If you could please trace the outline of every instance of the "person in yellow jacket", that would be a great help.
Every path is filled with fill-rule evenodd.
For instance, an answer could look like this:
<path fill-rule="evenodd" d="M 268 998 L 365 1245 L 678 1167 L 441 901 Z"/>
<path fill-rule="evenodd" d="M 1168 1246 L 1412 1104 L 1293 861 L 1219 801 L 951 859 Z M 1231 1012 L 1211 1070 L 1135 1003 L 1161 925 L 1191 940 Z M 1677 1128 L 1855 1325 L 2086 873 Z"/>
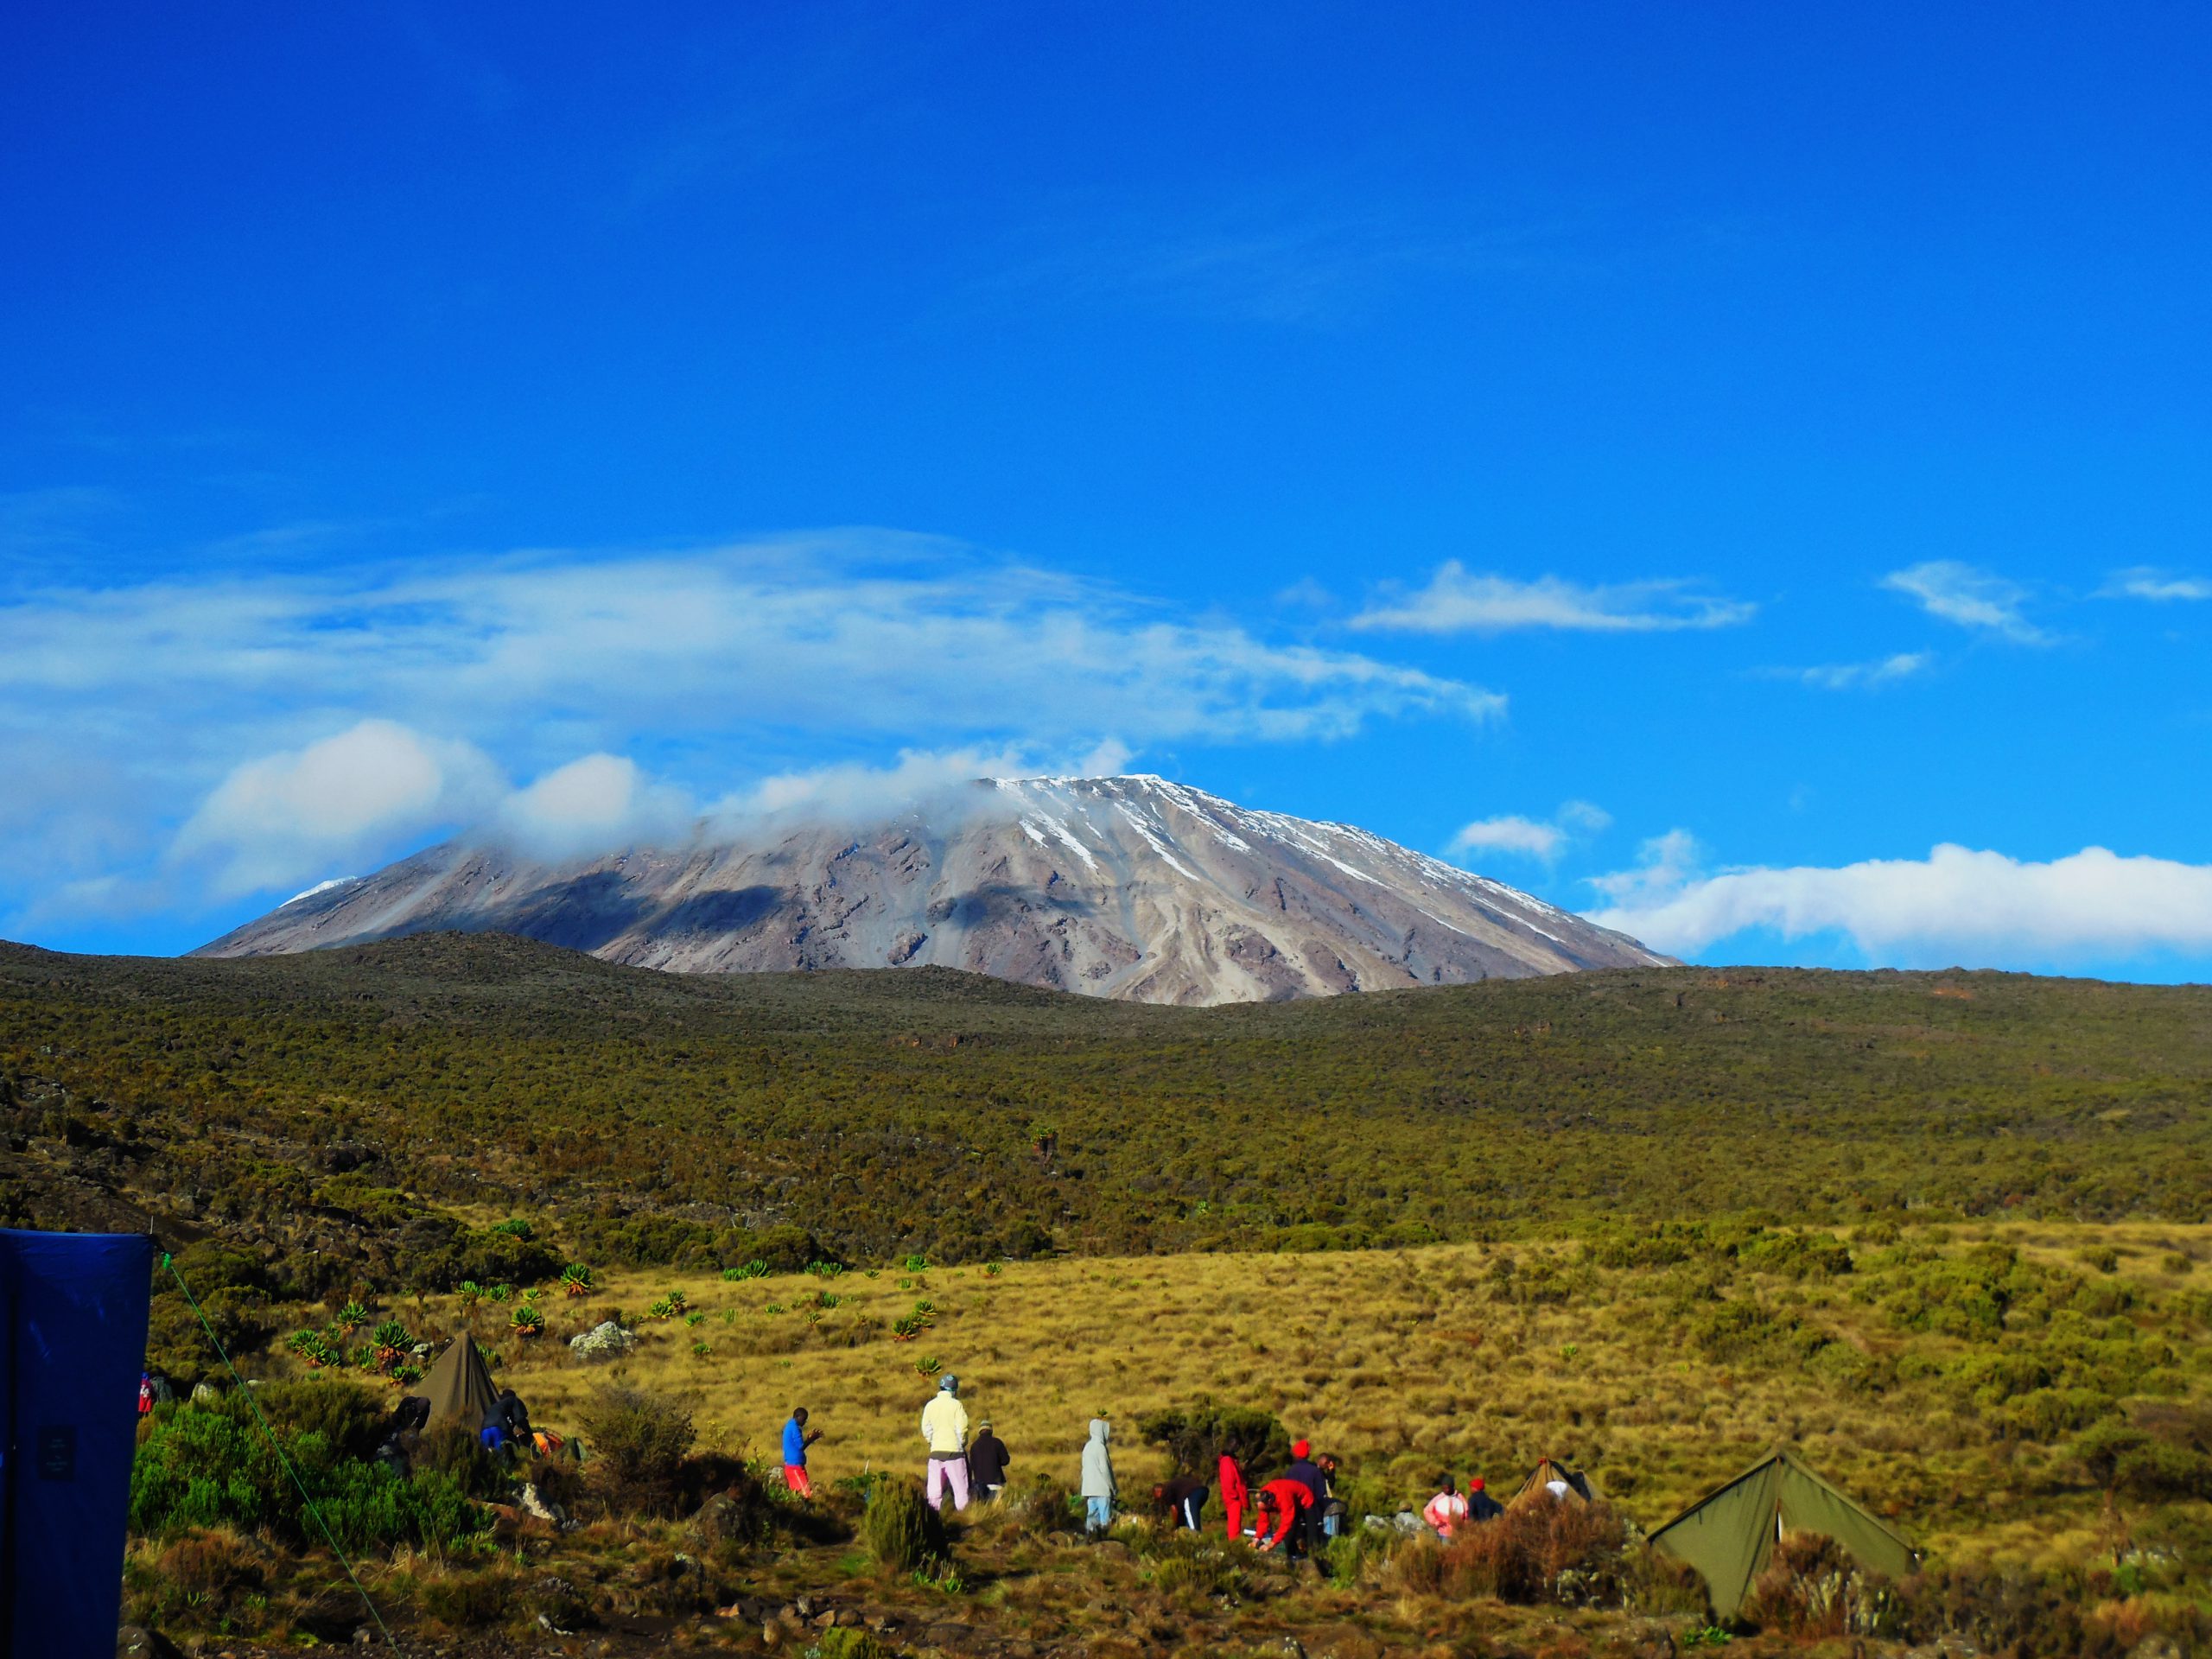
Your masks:
<path fill-rule="evenodd" d="M 965 1510 L 969 1498 L 967 1456 L 968 1413 L 957 1396 L 958 1379 L 950 1373 L 939 1376 L 938 1395 L 925 1407 L 920 1417 L 920 1433 L 929 1449 L 925 1494 L 930 1505 L 942 1514 L 944 1491 L 950 1486 L 956 1511 Z"/>

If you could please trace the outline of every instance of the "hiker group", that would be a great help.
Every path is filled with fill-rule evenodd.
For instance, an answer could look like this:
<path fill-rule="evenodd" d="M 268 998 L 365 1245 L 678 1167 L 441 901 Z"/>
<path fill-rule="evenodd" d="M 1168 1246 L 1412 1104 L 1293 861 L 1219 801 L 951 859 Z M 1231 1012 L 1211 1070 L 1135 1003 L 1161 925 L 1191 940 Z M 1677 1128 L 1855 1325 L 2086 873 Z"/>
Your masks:
<path fill-rule="evenodd" d="M 1292 1560 L 1303 1560 L 1345 1528 L 1349 1509 L 1333 1491 L 1338 1461 L 1301 1439 L 1292 1444 L 1290 1460 L 1280 1474 L 1255 1485 L 1234 1456 L 1221 1455 L 1217 1471 L 1228 1537 L 1250 1537 L 1262 1553 L 1282 1549 Z M 942 1515 L 948 1501 L 956 1512 L 1001 1496 L 1013 1456 L 988 1419 L 972 1425 L 957 1375 L 945 1373 L 919 1414 L 918 1433 L 925 1448 L 924 1498 Z M 1087 1535 L 1101 1536 L 1113 1526 L 1121 1494 L 1112 1458 L 1110 1418 L 1103 1411 L 1090 1419 L 1080 1452 L 1080 1490 Z M 1199 1475 L 1181 1475 L 1151 1488 L 1152 1512 L 1190 1531 L 1202 1531 L 1213 1485 Z M 783 1472 L 787 1489 L 804 1497 L 814 1494 L 807 1456 L 823 1432 L 810 1427 L 807 1408 L 795 1408 L 781 1431 Z M 1446 1541 L 1471 1512 L 1448 1475 L 1424 1518 Z M 1482 1495 L 1482 1480 L 1472 1481 L 1478 1519 L 1497 1513 L 1499 1507 Z"/>
<path fill-rule="evenodd" d="M 1895 1577 L 1910 1572 L 1917 1556 L 1904 1539 L 1804 1465 L 1792 1452 L 1780 1447 L 1649 1535 L 1652 1544 L 1695 1566 L 1708 1581 L 1716 1611 L 1731 1615 L 1786 1531 L 1810 1529 L 1834 1539 L 1855 1560 Z M 1261 1553 L 1281 1551 L 1293 1561 L 1312 1559 L 1348 1528 L 1351 1511 L 1335 1491 L 1338 1459 L 1298 1439 L 1282 1471 L 1256 1485 L 1235 1455 L 1220 1454 L 1212 1483 L 1199 1473 L 1179 1474 L 1151 1488 L 1151 1510 L 1158 1518 L 1193 1533 L 1205 1530 L 1205 1513 L 1217 1484 L 1228 1540 L 1249 1539 Z M 938 1512 L 996 1500 L 1004 1491 L 1013 1456 L 988 1419 L 972 1426 L 957 1376 L 946 1373 L 920 1413 L 918 1432 L 926 1449 L 925 1499 Z M 1445 1544 L 1533 1504 L 1590 1505 L 1598 1498 L 1586 1473 L 1547 1455 L 1503 1503 L 1489 1494 L 1483 1477 L 1471 1476 L 1464 1486 L 1447 1472 L 1421 1510 L 1363 1516 L 1364 1528 L 1409 1535 L 1426 1533 Z M 1080 1453 L 1080 1485 L 1087 1536 L 1100 1537 L 1114 1525 L 1120 1493 L 1112 1459 L 1110 1419 L 1103 1410 L 1090 1419 Z M 782 1435 L 784 1474 L 791 1491 L 812 1496 L 807 1452 L 822 1437 L 802 1407 L 785 1422 Z"/>

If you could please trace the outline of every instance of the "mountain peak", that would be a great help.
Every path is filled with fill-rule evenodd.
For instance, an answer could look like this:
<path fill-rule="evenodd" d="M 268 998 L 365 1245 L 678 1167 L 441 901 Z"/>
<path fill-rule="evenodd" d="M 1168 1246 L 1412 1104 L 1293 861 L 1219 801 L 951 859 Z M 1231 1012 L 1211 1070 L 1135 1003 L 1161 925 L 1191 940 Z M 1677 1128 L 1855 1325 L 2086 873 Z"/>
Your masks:
<path fill-rule="evenodd" d="M 1186 1004 L 1266 1000 L 1667 962 L 1639 944 L 1495 880 L 1467 872 L 1354 826 L 1251 809 L 1152 773 L 1105 777 L 987 778 L 947 813 L 918 807 L 858 826 L 775 823 L 727 838 L 549 863 L 501 848 L 457 841 L 428 849 L 374 874 L 314 888 L 194 954 L 222 957 L 274 954 L 442 930 L 509 931 L 591 951 L 610 961 L 684 972 L 944 965 L 1093 995 Z"/>

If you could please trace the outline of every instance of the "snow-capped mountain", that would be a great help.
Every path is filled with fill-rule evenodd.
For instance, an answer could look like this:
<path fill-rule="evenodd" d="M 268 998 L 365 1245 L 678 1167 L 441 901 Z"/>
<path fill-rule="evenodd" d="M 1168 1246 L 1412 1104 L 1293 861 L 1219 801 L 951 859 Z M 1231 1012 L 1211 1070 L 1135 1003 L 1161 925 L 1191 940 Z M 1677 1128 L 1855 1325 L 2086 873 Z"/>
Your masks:
<path fill-rule="evenodd" d="M 368 875 L 315 887 L 194 953 L 226 957 L 289 952 L 436 930 L 509 931 L 629 964 L 683 971 L 746 971 L 940 964 L 1094 995 L 1185 1005 L 1267 1000 L 1669 962 L 1636 942 L 1517 891 L 1350 826 L 1252 810 L 1154 776 L 982 780 L 956 798 L 862 826 L 790 825 L 552 864 L 461 840 L 437 846 Z"/>

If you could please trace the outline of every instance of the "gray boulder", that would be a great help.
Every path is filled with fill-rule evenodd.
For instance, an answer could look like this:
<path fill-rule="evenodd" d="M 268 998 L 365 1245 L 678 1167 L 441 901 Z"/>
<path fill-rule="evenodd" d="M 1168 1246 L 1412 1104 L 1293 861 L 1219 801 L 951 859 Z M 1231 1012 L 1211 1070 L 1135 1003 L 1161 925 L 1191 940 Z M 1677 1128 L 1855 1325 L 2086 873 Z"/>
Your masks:
<path fill-rule="evenodd" d="M 619 1357 L 629 1352 L 636 1345 L 637 1337 L 615 1321 L 607 1319 L 591 1330 L 571 1338 L 569 1344 L 572 1351 L 587 1361 L 602 1362 Z"/>

